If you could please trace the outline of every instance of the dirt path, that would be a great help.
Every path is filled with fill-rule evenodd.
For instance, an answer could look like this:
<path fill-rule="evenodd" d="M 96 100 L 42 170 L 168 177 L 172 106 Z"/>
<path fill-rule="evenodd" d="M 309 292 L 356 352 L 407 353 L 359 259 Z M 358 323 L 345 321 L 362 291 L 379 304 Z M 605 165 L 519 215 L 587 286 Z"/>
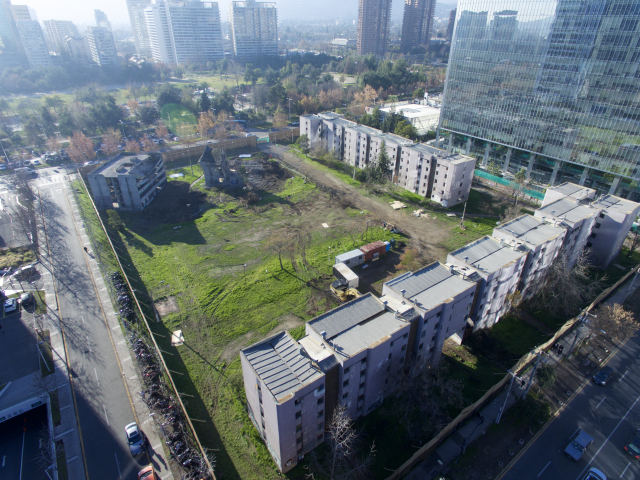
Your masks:
<path fill-rule="evenodd" d="M 356 209 L 369 211 L 371 215 L 377 219 L 397 224 L 408 237 L 408 244 L 416 249 L 420 259 L 425 262 L 429 262 L 437 260 L 444 261 L 446 257 L 447 251 L 441 243 L 450 236 L 449 227 L 438 220 L 421 218 L 405 213 L 399 214 L 391 209 L 388 204 L 375 198 L 366 197 L 356 188 L 329 174 L 314 168 L 308 163 L 288 152 L 288 147 L 265 145 L 259 148 L 266 153 L 270 154 L 297 170 L 305 172 L 317 185 L 331 189 L 333 193 L 344 196 L 344 201 L 352 205 Z M 411 211 L 409 206 L 406 211 Z"/>

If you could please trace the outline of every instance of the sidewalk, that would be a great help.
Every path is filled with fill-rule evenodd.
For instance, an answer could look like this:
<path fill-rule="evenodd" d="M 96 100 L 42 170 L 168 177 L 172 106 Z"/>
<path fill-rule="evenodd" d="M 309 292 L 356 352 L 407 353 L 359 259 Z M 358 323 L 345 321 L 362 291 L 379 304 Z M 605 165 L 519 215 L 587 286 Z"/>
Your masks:
<path fill-rule="evenodd" d="M 99 300 L 106 316 L 107 323 L 112 335 L 115 351 L 122 370 L 122 374 L 134 405 L 137 422 L 147 435 L 149 442 L 149 454 L 157 473 L 162 480 L 174 479 L 164 448 L 165 445 L 147 406 L 142 400 L 141 391 L 145 390 L 138 376 L 132 359 L 127 341 L 124 336 L 110 297 L 108 288 L 102 275 L 99 264 L 96 259 L 91 256 L 87 256 L 90 272 L 99 295 Z M 65 192 L 69 201 L 76 226 L 80 235 L 81 244 L 91 252 L 92 248 L 84 223 L 73 195 L 67 192 L 71 187 L 66 182 L 74 180 L 76 175 L 70 175 L 70 179 L 65 181 Z"/>

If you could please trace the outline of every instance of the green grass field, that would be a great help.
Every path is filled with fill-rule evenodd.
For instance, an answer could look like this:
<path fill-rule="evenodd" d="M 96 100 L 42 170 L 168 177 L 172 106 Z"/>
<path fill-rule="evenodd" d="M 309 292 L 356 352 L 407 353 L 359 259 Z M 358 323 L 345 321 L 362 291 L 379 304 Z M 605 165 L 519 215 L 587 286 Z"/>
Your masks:
<path fill-rule="evenodd" d="M 162 107 L 161 114 L 162 118 L 173 132 L 181 132 L 183 126 L 188 125 L 197 125 L 197 120 L 195 115 L 185 108 L 177 104 L 168 104 Z"/>

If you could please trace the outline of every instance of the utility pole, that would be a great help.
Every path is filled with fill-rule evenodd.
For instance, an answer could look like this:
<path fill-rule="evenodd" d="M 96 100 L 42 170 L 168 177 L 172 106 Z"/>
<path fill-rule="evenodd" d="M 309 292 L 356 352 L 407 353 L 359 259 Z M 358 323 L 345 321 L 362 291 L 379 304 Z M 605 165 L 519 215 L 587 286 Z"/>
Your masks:
<path fill-rule="evenodd" d="M 467 202 L 465 202 L 463 212 L 462 219 L 461 217 L 460 229 L 464 229 L 464 219 L 466 211 Z"/>
<path fill-rule="evenodd" d="M 581 314 L 580 318 L 577 323 L 578 323 L 578 325 L 576 329 L 576 334 L 573 341 L 571 348 L 568 354 L 568 358 L 572 358 L 574 349 L 575 348 L 580 331 L 587 317 L 587 314 L 584 310 Z"/>
<path fill-rule="evenodd" d="M 541 353 L 542 352 L 538 351 L 537 356 L 537 358 L 532 371 L 531 374 L 529 381 L 525 390 L 523 394 L 522 398 L 526 398 L 526 396 L 533 382 L 533 381 L 535 374 L 537 368 L 541 357 Z"/>
<path fill-rule="evenodd" d="M 515 375 L 509 370 L 508 372 L 511 376 L 511 378 L 503 406 L 499 412 L 497 418 L 496 416 L 495 424 L 499 424 L 502 414 L 504 411 L 506 407 L 507 401 L 509 397 L 515 377 Z"/>

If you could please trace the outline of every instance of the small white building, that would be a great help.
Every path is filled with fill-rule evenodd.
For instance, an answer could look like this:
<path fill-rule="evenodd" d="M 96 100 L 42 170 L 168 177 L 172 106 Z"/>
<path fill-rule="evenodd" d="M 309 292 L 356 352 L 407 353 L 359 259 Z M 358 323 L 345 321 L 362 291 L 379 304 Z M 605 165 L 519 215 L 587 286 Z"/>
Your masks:
<path fill-rule="evenodd" d="M 519 287 L 523 300 L 530 298 L 538 292 L 542 281 L 546 272 L 561 251 L 567 231 L 559 222 L 548 222 L 530 215 L 524 215 L 494 229 L 493 238 L 502 239 L 511 244 L 518 243 L 529 250 L 527 260 L 522 272 Z"/>
<path fill-rule="evenodd" d="M 431 106 L 406 102 L 398 102 L 383 107 L 379 107 L 380 114 L 382 120 L 392 112 L 397 113 L 402 113 L 405 118 L 415 127 L 419 135 L 425 135 L 427 132 L 436 130 L 439 122 L 441 109 Z M 369 114 L 373 113 L 375 106 L 368 106 L 365 111 Z"/>
<path fill-rule="evenodd" d="M 503 239 L 498 240 L 487 236 L 448 254 L 447 263 L 459 267 L 462 272 L 469 275 L 475 273 L 481 277 L 476 300 L 472 315 L 474 322 L 474 330 L 489 328 L 499 321 L 500 317 L 508 311 L 510 304 L 508 296 L 513 295 L 518 289 L 520 280 L 527 258 L 528 250 L 517 243 L 508 243 Z"/>

